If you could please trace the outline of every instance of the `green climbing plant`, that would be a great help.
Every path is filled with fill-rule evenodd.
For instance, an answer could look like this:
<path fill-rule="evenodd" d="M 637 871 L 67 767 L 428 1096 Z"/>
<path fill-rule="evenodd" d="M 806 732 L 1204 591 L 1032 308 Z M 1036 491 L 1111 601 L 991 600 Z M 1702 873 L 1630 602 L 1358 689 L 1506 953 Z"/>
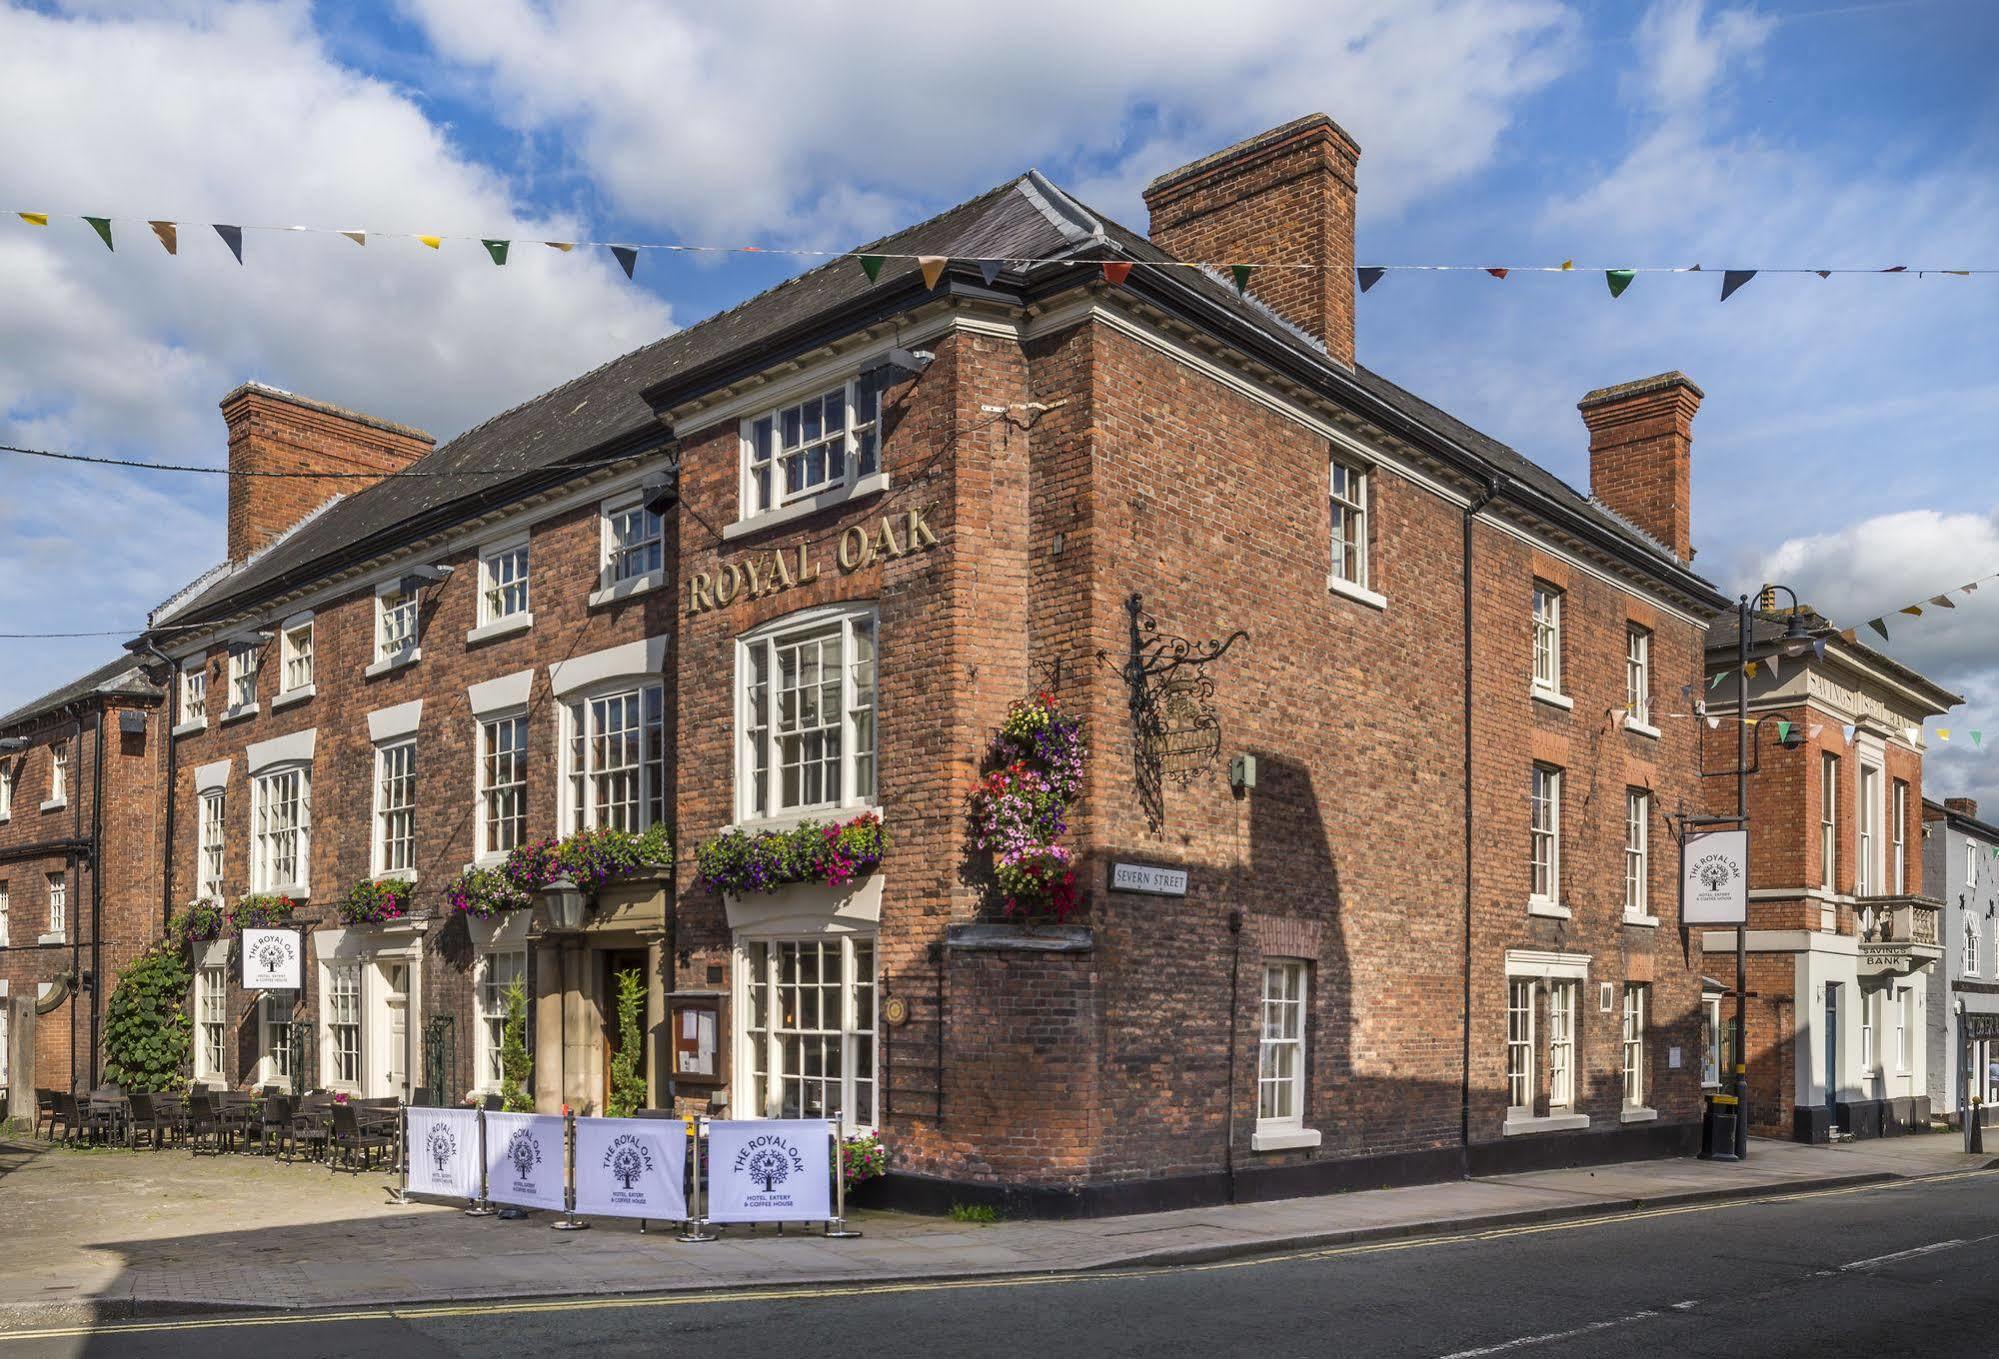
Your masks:
<path fill-rule="evenodd" d="M 504 992 L 505 1006 L 500 1057 L 501 1069 L 501 1098 L 503 1110 L 509 1112 L 534 1112 L 534 1101 L 529 1086 L 531 1063 L 526 1036 L 526 1000 L 524 986 L 516 979 Z"/>
<path fill-rule="evenodd" d="M 130 1093 L 184 1090 L 191 1056 L 192 1022 L 186 1005 L 193 974 L 177 940 L 157 943 L 124 971 L 110 997 L 105 1022 L 106 1076 Z"/>
<path fill-rule="evenodd" d="M 647 1085 L 643 1068 L 643 1043 L 640 1018 L 646 997 L 645 983 L 639 970 L 635 969 L 616 973 L 616 1000 L 619 1046 L 612 1059 L 610 1092 L 606 1112 L 609 1117 L 632 1117 L 647 1101 Z"/>

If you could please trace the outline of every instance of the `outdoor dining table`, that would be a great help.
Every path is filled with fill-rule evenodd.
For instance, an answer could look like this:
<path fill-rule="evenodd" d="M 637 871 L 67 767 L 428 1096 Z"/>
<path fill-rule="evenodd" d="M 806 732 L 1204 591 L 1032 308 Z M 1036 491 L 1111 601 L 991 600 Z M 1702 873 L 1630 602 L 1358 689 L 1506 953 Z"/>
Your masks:
<path fill-rule="evenodd" d="M 126 1141 L 130 1136 L 130 1101 L 121 1090 L 101 1089 L 90 1094 L 84 1111 L 86 1124 L 94 1132 L 101 1131 L 106 1141 Z"/>

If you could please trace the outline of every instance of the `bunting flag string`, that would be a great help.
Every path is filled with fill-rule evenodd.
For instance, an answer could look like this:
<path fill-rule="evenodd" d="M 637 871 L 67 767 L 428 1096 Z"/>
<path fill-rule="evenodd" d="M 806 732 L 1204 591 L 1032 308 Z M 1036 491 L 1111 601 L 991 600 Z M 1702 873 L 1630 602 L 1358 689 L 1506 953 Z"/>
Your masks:
<path fill-rule="evenodd" d="M 1320 271 L 1347 267 L 1310 260 L 1140 260 L 1094 257 L 1088 253 L 1054 257 L 979 259 L 877 250 L 847 251 L 748 244 L 714 245 L 679 242 L 624 243 L 550 240 L 542 243 L 567 254 L 582 246 L 607 248 L 629 276 L 634 276 L 637 254 L 646 251 L 715 254 L 770 254 L 818 260 L 852 259 L 860 263 L 872 284 L 890 259 L 915 263 L 930 288 L 950 263 L 975 265 L 989 286 L 1007 265 L 1067 264 L 1100 265 L 1107 282 L 1121 285 L 1136 267 L 1158 271 L 1197 270 L 1232 280 L 1238 294 L 1248 294 L 1253 273 L 1273 270 Z M 449 241 L 480 244 L 498 266 L 505 264 L 512 238 L 427 232 L 380 232 L 357 228 L 329 228 L 301 225 L 185 223 L 161 219 L 127 219 L 78 213 L 109 250 L 115 250 L 113 227 L 119 221 L 142 223 L 153 231 L 170 254 L 178 255 L 178 231 L 190 225 L 209 225 L 222 236 L 240 265 L 242 233 L 262 231 L 340 235 L 364 247 L 371 236 L 414 240 L 435 251 Z M 1608 266 L 1593 270 L 1567 258 L 1556 264 L 1371 264 L 1353 268 L 1358 291 L 1366 293 L 1390 273 L 1480 273 L 1502 281 L 1516 274 L 1600 273 L 1612 298 L 1621 297 L 1640 274 L 1691 274 L 1715 272 L 1699 264 Z M 1722 270 L 1720 300 L 1725 301 L 1760 274 L 1810 274 L 1822 279 L 1857 274 L 1966 277 L 1999 274 L 1999 267 L 1917 267 L 1899 264 L 1887 266 L 1765 266 Z M 44 210 L 16 210 L 14 214 L 25 225 L 47 229 L 64 216 Z"/>
<path fill-rule="evenodd" d="M 1973 579 L 1961 585 L 1898 608 L 1887 610 L 1866 622 L 1865 626 L 1876 634 L 1885 642 L 1892 639 L 1887 625 L 1890 618 L 1899 615 L 1919 618 L 1924 616 L 1925 608 L 1956 609 L 1957 603 L 1951 595 L 1970 595 L 1976 593 L 1981 585 L 1999 578 L 1999 572 L 1994 572 Z M 1858 630 L 1849 628 L 1841 631 L 1840 636 L 1849 643 L 1857 641 Z"/>

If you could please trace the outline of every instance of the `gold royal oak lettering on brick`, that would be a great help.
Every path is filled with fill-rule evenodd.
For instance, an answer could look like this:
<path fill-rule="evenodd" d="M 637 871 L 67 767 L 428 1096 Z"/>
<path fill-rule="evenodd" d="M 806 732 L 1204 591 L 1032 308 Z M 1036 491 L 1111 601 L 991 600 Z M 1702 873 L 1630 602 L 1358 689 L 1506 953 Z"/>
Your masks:
<path fill-rule="evenodd" d="M 684 612 L 690 616 L 727 606 L 743 598 L 756 599 L 819 579 L 820 568 L 810 541 L 755 554 L 740 562 L 728 563 L 715 573 L 693 572 L 685 591 Z M 936 547 L 939 541 L 924 517 L 935 509 L 934 505 L 883 517 L 873 525 L 852 525 L 841 533 L 835 545 L 835 560 L 840 574 L 848 574 L 881 560 L 893 560 Z"/>

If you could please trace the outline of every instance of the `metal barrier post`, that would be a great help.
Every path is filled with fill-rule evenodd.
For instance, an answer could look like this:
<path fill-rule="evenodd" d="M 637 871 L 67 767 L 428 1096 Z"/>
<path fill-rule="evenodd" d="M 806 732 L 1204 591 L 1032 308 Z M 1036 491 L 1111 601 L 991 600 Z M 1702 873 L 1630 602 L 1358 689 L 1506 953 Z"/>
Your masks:
<path fill-rule="evenodd" d="M 683 1242 L 696 1243 L 711 1242 L 718 1239 L 703 1215 L 702 1176 L 704 1159 L 703 1148 L 706 1118 L 690 1119 L 688 1143 L 691 1180 L 688 1206 L 690 1215 L 679 1238 Z"/>
<path fill-rule="evenodd" d="M 552 1229 L 564 1231 L 588 1230 L 591 1224 L 575 1217 L 575 1117 L 572 1110 L 564 1108 L 565 1136 L 565 1213 L 563 1219 L 550 1224 Z"/>
<path fill-rule="evenodd" d="M 497 1211 L 487 1196 L 487 1162 L 485 1142 L 484 1107 L 476 1110 L 478 1131 L 479 1192 L 471 1206 L 464 1210 L 464 1215 L 478 1217 L 494 1216 Z"/>
<path fill-rule="evenodd" d="M 845 1216 L 845 1185 L 844 1144 L 841 1134 L 841 1122 L 838 1118 L 829 1120 L 832 1151 L 836 1215 L 825 1225 L 824 1236 L 831 1239 L 848 1239 L 861 1237 L 862 1232 L 847 1228 Z"/>
<path fill-rule="evenodd" d="M 400 1185 L 393 1191 L 392 1202 L 404 1206 L 413 1204 L 408 1193 L 410 1158 L 411 1154 L 408 1104 L 399 1099 L 400 1139 Z"/>

